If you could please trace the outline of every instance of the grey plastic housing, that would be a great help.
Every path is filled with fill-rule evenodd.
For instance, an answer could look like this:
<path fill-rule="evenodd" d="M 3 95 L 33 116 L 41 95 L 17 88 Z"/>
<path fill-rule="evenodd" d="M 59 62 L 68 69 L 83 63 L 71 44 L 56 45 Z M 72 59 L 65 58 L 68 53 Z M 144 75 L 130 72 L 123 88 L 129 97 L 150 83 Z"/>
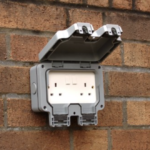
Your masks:
<path fill-rule="evenodd" d="M 31 97 L 31 102 L 32 110 L 36 112 L 45 112 L 49 113 L 49 125 L 53 127 L 70 126 L 70 116 L 78 116 L 78 125 L 95 125 L 98 123 L 97 114 L 98 111 L 103 109 L 105 105 L 104 100 L 103 75 L 101 65 L 100 67 L 99 62 L 103 61 L 115 48 L 117 46 L 121 43 L 121 38 L 120 38 L 122 31 L 121 27 L 117 25 L 106 25 L 100 28 L 94 32 L 94 29 L 92 25 L 88 23 L 76 23 L 67 29 L 62 31 L 58 31 L 39 54 L 39 58 L 41 63 L 35 66 L 30 69 L 30 75 Z M 48 73 L 51 71 L 90 71 L 95 73 L 96 89 L 96 103 L 89 103 L 85 104 L 81 103 L 55 104 L 50 104 L 48 101 Z"/>

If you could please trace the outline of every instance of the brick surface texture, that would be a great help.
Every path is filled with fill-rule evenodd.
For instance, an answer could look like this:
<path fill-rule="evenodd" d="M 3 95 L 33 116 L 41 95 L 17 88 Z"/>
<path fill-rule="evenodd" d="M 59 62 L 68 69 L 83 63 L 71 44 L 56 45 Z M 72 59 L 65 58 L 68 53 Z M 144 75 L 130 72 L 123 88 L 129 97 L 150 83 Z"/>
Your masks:
<path fill-rule="evenodd" d="M 56 7 L 44 5 L 25 4 L 5 3 L 0 3 L 0 11 L 1 9 L 0 18 L 1 22 L 0 23 L 0 27 L 9 28 L 15 28 L 32 30 L 47 31 L 56 31 L 62 29 L 64 29 L 66 26 L 66 16 L 65 11 L 64 9 L 60 7 Z"/>
<path fill-rule="evenodd" d="M 71 25 L 77 22 L 87 22 L 92 24 L 95 30 L 99 28 L 102 24 L 102 13 L 95 11 L 80 10 L 78 9 L 71 9 L 70 11 L 69 9 L 70 21 L 70 25 Z"/>
<path fill-rule="evenodd" d="M 106 13 L 106 23 L 109 23 L 118 24 L 122 27 L 123 31 L 123 33 L 122 37 L 126 39 L 137 40 L 141 40 L 150 41 L 150 32 L 149 28 L 150 20 L 150 16 L 142 16 L 129 14 L 121 13 Z"/>
<path fill-rule="evenodd" d="M 87 3 L 89 5 L 91 5 L 101 7 L 108 7 L 109 3 L 109 1 L 107 0 L 88 0 Z"/>
<path fill-rule="evenodd" d="M 60 2 L 70 3 L 77 4 L 82 4 L 84 2 L 81 0 L 60 0 Z"/>
<path fill-rule="evenodd" d="M 29 86 L 30 88 L 29 75 L 29 68 L 27 67 L 0 67 L 0 93 L 30 93 L 30 89 Z"/>
<path fill-rule="evenodd" d="M 1 99 L 0 99 L 0 126 L 1 128 L 4 124 L 4 114 L 3 110 L 4 110 L 3 104 L 3 100 Z"/>
<path fill-rule="evenodd" d="M 138 43 L 139 44 L 135 43 L 124 43 L 124 64 L 128 66 L 144 67 L 145 67 L 149 68 L 150 66 L 150 53 L 149 48 L 150 50 L 150 45 Z"/>
<path fill-rule="evenodd" d="M 97 130 L 83 131 L 78 130 L 73 132 L 74 140 L 74 149 L 76 150 L 91 149 L 97 150 L 101 149 L 106 150 L 108 149 L 107 138 L 107 131 L 103 130 L 99 130 L 99 131 Z"/>
<path fill-rule="evenodd" d="M 1 140 L 0 145 L 0 149 L 11 150 L 9 149 L 14 150 L 18 149 L 23 150 L 34 150 L 32 149 L 41 150 L 47 150 L 51 149 L 55 150 L 59 149 L 60 150 L 68 150 L 70 149 L 69 142 L 69 132 L 67 131 L 0 131 L 0 138 Z"/>
<path fill-rule="evenodd" d="M 6 35 L 4 34 L 0 34 L 0 60 L 6 60 L 7 56 L 6 51 Z"/>
<path fill-rule="evenodd" d="M 45 126 L 47 122 L 48 115 L 44 113 L 34 113 L 31 109 L 31 102 L 30 100 L 16 99 L 8 99 L 7 104 L 7 114 L 8 122 L 8 126 L 18 127 L 31 126 Z"/>
<path fill-rule="evenodd" d="M 121 9 L 132 9 L 132 0 L 113 0 L 113 7 Z"/>
<path fill-rule="evenodd" d="M 150 130 L 117 130 L 119 131 L 116 130 L 112 131 L 112 150 L 146 150 L 150 149 Z"/>
<path fill-rule="evenodd" d="M 139 96 L 146 97 L 150 97 L 150 79 L 150 74 L 148 73 L 142 73 L 120 72 L 110 72 L 109 75 L 109 95 L 116 96 L 131 96 L 135 97 Z"/>
<path fill-rule="evenodd" d="M 0 150 L 80 150 L 150 150 L 150 61 L 150 0 L 30 0 L 26 1 L 16 0 L 10 0 L 6 1 L 2 0 L 0 2 Z M 103 80 L 105 100 L 105 106 L 103 110 L 97 112 L 98 125 L 78 126 L 78 116 L 71 117 L 71 127 L 49 127 L 49 114 L 44 112 L 33 112 L 31 108 L 30 77 L 30 68 L 40 63 L 38 56 L 39 53 L 58 30 L 65 30 L 73 24 L 78 22 L 82 22 L 91 23 L 96 31 L 103 25 L 108 24 L 118 24 L 123 30 L 121 38 L 123 42 L 117 47 L 112 52 L 104 61 L 98 64 L 102 66 L 103 72 Z M 84 34 L 83 37 L 87 42 L 96 42 L 94 41 L 87 41 L 88 34 Z M 102 38 L 107 38 L 107 34 L 104 34 Z M 78 36 L 77 31 L 73 36 Z M 97 85 L 96 89 L 102 85 Z M 104 49 L 98 49 L 99 52 Z M 105 42 L 103 46 L 105 47 Z"/>
<path fill-rule="evenodd" d="M 150 0 L 137 0 L 135 1 L 136 9 L 140 11 L 145 11 L 150 12 Z"/>
<path fill-rule="evenodd" d="M 121 66 L 122 64 L 121 53 L 120 46 L 119 46 L 104 60 L 101 64 L 101 65 L 105 65 L 116 66 Z"/>
<path fill-rule="evenodd" d="M 150 116 L 149 118 L 150 114 L 150 102 L 148 101 L 128 101 L 127 103 L 127 107 L 128 123 L 130 125 L 150 125 Z"/>
<path fill-rule="evenodd" d="M 12 60 L 21 61 L 31 61 L 35 62 L 39 60 L 38 57 L 39 52 L 42 50 L 47 43 L 48 42 L 47 38 L 42 37 L 30 36 L 13 35 L 11 35 L 11 49 L 12 53 L 11 54 L 11 58 Z"/>
<path fill-rule="evenodd" d="M 98 114 L 98 126 L 109 126 L 107 127 L 112 126 L 122 126 L 123 120 L 123 113 L 122 106 L 122 102 L 116 101 L 112 102 L 106 102 L 105 107 L 103 111 L 99 111 Z"/>

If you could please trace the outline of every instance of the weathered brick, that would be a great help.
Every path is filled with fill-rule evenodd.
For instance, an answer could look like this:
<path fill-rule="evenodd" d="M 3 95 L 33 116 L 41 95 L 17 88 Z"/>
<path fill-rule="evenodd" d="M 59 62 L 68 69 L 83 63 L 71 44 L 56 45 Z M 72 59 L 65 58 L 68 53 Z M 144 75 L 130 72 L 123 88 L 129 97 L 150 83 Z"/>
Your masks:
<path fill-rule="evenodd" d="M 105 104 L 105 108 L 102 110 L 98 112 L 98 126 L 122 126 L 123 118 L 122 102 L 112 101 L 110 102 L 106 102 Z"/>
<path fill-rule="evenodd" d="M 144 67 L 148 67 L 149 69 L 150 65 L 150 53 L 149 48 L 150 50 L 150 45 L 145 44 L 133 43 L 124 43 L 124 64 L 128 66 L 133 66 Z"/>
<path fill-rule="evenodd" d="M 137 10 L 150 12 L 150 7 L 149 3 L 150 5 L 150 0 L 136 0 L 135 2 L 136 8 Z"/>
<path fill-rule="evenodd" d="M 30 88 L 29 77 L 29 68 L 27 67 L 0 67 L 0 93 L 30 93 L 30 89 L 29 86 Z"/>
<path fill-rule="evenodd" d="M 4 125 L 4 116 L 3 105 L 3 101 L 4 100 L 0 99 L 0 127 Z"/>
<path fill-rule="evenodd" d="M 150 102 L 148 101 L 128 101 L 127 104 L 127 115 L 128 121 L 127 121 L 129 125 L 150 125 L 150 108 L 149 110 L 150 106 Z"/>
<path fill-rule="evenodd" d="M 116 130 L 112 131 L 112 150 L 149 150 L 150 148 L 150 130 Z"/>
<path fill-rule="evenodd" d="M 84 150 L 88 149 L 99 150 L 99 149 L 106 150 L 108 149 L 107 132 L 108 131 L 102 130 L 88 130 L 90 131 L 78 130 L 80 131 L 75 131 L 73 132 L 74 140 L 74 150 Z"/>
<path fill-rule="evenodd" d="M 108 7 L 109 3 L 109 1 L 107 0 L 88 0 L 87 3 L 89 5 L 91 5 L 101 7 Z"/>
<path fill-rule="evenodd" d="M 150 74 L 148 73 L 140 73 L 122 72 L 109 72 L 108 79 L 109 77 L 109 95 L 116 96 L 140 96 L 149 97 L 150 95 L 150 78 Z"/>
<path fill-rule="evenodd" d="M 121 66 L 122 65 L 122 61 L 121 56 L 120 46 L 118 46 L 105 60 L 100 64 L 105 65 Z"/>
<path fill-rule="evenodd" d="M 132 9 L 132 0 L 113 0 L 113 7 L 121 9 Z"/>
<path fill-rule="evenodd" d="M 111 23 L 120 25 L 122 27 L 123 31 L 122 37 L 126 39 L 130 39 L 141 40 L 150 41 L 150 32 L 149 28 L 150 20 L 150 16 L 135 15 L 124 13 L 115 13 L 107 12 L 106 15 L 105 23 L 109 23 L 109 24 Z"/>
<path fill-rule="evenodd" d="M 102 14 L 99 12 L 88 10 L 87 12 L 87 10 L 71 9 L 70 11 L 69 9 L 70 21 L 70 25 L 71 25 L 77 22 L 87 22 L 92 24 L 95 30 L 96 29 L 97 29 L 102 26 Z"/>
<path fill-rule="evenodd" d="M 7 55 L 6 52 L 6 35 L 4 34 L 0 34 L 0 60 L 5 60 Z"/>
<path fill-rule="evenodd" d="M 16 99 L 8 99 L 7 104 L 7 112 L 8 126 L 18 127 L 31 126 L 45 126 L 47 123 L 47 119 L 48 117 L 46 113 L 34 113 L 31 109 L 31 102 L 30 100 Z"/>
<path fill-rule="evenodd" d="M 1 131 L 0 134 L 0 149 L 3 150 L 35 150 L 50 150 L 48 149 L 57 150 L 68 150 L 70 149 L 69 142 L 70 141 L 69 136 L 69 132 L 67 131 Z"/>
<path fill-rule="evenodd" d="M 31 30 L 48 31 L 56 31 L 62 29 L 64 29 L 66 26 L 66 16 L 64 8 L 51 6 L 41 5 L 28 4 L 22 3 L 24 4 L 18 3 L 14 3 L 8 2 L 6 3 L 0 3 L 0 11 L 1 9 L 0 18 L 0 27 L 11 28 L 27 29 Z"/>
<path fill-rule="evenodd" d="M 84 2 L 81 0 L 60 0 L 60 2 L 71 3 L 78 4 L 82 4 Z"/>
<path fill-rule="evenodd" d="M 31 61 L 35 62 L 39 60 L 38 57 L 39 52 L 42 50 L 47 43 L 48 42 L 47 38 L 43 37 L 29 36 L 15 35 L 11 35 L 11 58 L 12 60 L 21 61 Z"/>

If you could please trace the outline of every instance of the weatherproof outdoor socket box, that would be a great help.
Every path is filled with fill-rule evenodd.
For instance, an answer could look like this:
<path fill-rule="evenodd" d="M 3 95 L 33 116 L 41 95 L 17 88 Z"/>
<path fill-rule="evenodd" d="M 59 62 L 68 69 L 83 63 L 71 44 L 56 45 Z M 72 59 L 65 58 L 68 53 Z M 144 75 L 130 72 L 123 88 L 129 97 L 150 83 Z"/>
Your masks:
<path fill-rule="evenodd" d="M 67 29 L 62 31 L 58 31 L 39 54 L 39 58 L 41 63 L 31 68 L 30 73 L 31 94 L 32 110 L 36 112 L 45 112 L 49 113 L 49 125 L 53 127 L 58 126 L 70 126 L 70 116 L 78 116 L 78 124 L 82 126 L 85 125 L 96 125 L 98 121 L 97 116 L 97 112 L 103 109 L 105 105 L 104 100 L 103 77 L 102 69 L 99 63 L 103 61 L 121 42 L 121 38 L 122 30 L 120 26 L 111 24 L 102 26 L 102 27 L 95 31 L 92 25 L 88 23 L 76 23 Z"/>

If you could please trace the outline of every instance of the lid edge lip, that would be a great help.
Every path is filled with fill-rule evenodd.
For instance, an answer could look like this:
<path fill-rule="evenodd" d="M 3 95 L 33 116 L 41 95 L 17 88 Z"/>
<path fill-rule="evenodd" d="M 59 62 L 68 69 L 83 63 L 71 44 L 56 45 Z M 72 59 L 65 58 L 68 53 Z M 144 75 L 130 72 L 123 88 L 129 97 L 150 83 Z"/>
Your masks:
<path fill-rule="evenodd" d="M 67 39 L 73 35 L 75 31 L 82 29 L 81 27 L 85 26 L 90 27 L 90 28 L 93 32 L 92 28 L 93 26 L 89 23 L 81 23 L 80 22 L 73 24 L 73 25 L 66 29 L 65 30 L 57 31 L 50 41 L 49 41 L 39 54 L 39 61 L 41 62 L 48 61 L 46 62 L 51 61 L 56 61 L 54 60 L 49 60 L 47 59 L 46 61 L 46 58 L 44 59 L 45 56 L 58 41 L 58 40 L 65 39 L 63 40 Z M 99 38 L 103 36 L 103 34 L 107 32 L 108 34 L 108 38 L 112 36 L 113 36 L 113 35 L 112 31 L 110 34 L 111 29 L 114 28 L 117 30 L 117 34 L 118 38 L 117 41 L 119 42 L 118 46 L 120 44 L 122 40 L 121 39 L 122 29 L 119 25 L 111 24 L 108 24 L 104 25 L 95 31 L 91 34 L 89 36 L 89 40 L 90 38 L 94 39 L 95 37 Z M 101 62 L 101 59 L 97 61 L 90 61 L 93 62 Z M 76 62 L 80 62 L 77 60 L 73 61 Z M 85 62 L 90 62 L 88 61 L 82 60 Z M 64 61 L 69 61 L 67 60 L 61 60 Z M 79 34 L 83 35 L 82 33 Z"/>
<path fill-rule="evenodd" d="M 64 30 L 60 30 L 55 33 L 54 35 L 46 45 L 41 51 L 39 54 L 39 61 L 41 61 L 49 50 L 50 50 L 57 41 L 62 39 L 66 39 L 70 37 L 75 31 L 80 30 L 82 29 L 79 29 L 83 26 L 87 26 L 91 28 L 92 32 L 94 30 L 93 26 L 89 23 L 83 23 L 79 22 L 74 24 L 68 28 Z M 79 33 L 82 34 L 82 32 Z"/>

